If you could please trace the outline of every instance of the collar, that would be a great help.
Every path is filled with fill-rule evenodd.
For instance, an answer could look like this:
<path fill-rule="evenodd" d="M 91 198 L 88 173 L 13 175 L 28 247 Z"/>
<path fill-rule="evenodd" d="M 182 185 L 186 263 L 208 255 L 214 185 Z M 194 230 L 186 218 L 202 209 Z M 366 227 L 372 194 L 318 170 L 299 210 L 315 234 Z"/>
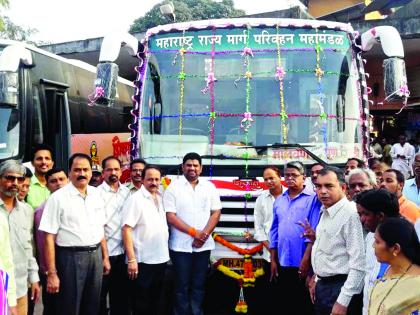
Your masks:
<path fill-rule="evenodd" d="M 399 206 L 400 208 L 401 206 L 404 202 L 406 202 L 407 199 L 406 198 L 403 194 L 398 200 Z"/>
<path fill-rule="evenodd" d="M 327 212 L 332 219 L 346 204 L 350 202 L 346 197 L 345 195 L 343 198 L 329 208 L 324 208 L 326 207 L 322 206 L 321 210 Z"/>
<path fill-rule="evenodd" d="M 417 187 L 416 180 L 415 176 L 414 178 L 406 180 L 406 181 L 405 185 L 409 186 L 413 186 Z"/>
<path fill-rule="evenodd" d="M 305 185 L 303 190 L 297 195 L 294 198 L 294 199 L 298 197 L 303 194 L 310 196 L 314 194 L 313 190 L 312 190 L 307 186 L 309 185 Z M 281 195 L 288 196 L 289 196 L 289 190 L 287 190 Z"/>
<path fill-rule="evenodd" d="M 183 185 L 189 184 L 188 185 L 192 186 L 189 181 L 188 181 L 184 175 L 182 175 L 182 178 L 181 176 L 180 180 Z M 196 186 L 201 186 L 202 184 L 202 179 L 201 181 L 199 177 L 198 182 Z"/>
<path fill-rule="evenodd" d="M 126 187 L 131 191 L 132 190 L 137 190 L 135 191 L 139 190 L 134 184 L 133 182 L 129 182 Z M 143 185 L 140 187 L 141 188 Z"/>
<path fill-rule="evenodd" d="M 144 186 L 143 184 L 139 190 L 143 196 L 147 199 L 151 199 L 152 201 L 153 197 L 149 191 L 144 187 Z M 159 192 L 158 190 L 157 195 L 160 199 L 161 195 L 160 190 Z"/>
<path fill-rule="evenodd" d="M 42 185 L 39 180 L 36 176 L 35 174 L 31 177 L 30 184 L 31 185 L 37 185 L 43 187 L 47 187 L 43 185 Z"/>
<path fill-rule="evenodd" d="M 122 185 L 119 181 L 119 185 L 117 191 L 114 191 L 104 180 L 101 185 L 99 186 L 107 192 L 109 192 L 118 193 L 121 189 Z"/>
<path fill-rule="evenodd" d="M 77 196 L 77 195 L 82 197 L 83 199 L 84 197 L 73 184 L 72 182 L 69 182 L 66 187 L 68 186 L 69 191 L 72 196 Z M 96 189 L 95 187 L 87 185 L 86 197 L 87 196 L 91 194 L 92 194 L 93 190 Z"/>
<path fill-rule="evenodd" d="M 14 206 L 13 210 L 19 210 L 20 207 L 19 206 L 20 204 L 18 203 L 20 203 L 18 199 L 17 198 L 16 196 L 14 199 Z M 2 199 L 0 197 L 0 206 L 4 208 L 5 210 L 5 206 L 3 205 L 5 205 Z"/>

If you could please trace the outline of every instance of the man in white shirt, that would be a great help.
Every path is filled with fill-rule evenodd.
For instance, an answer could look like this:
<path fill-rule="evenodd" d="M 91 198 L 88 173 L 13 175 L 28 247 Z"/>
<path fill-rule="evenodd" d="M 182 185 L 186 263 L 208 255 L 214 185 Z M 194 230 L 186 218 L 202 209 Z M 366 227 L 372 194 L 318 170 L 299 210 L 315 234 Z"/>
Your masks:
<path fill-rule="evenodd" d="M 169 244 L 171 259 L 174 268 L 175 282 L 175 297 L 173 315 L 182 315 L 189 314 L 198 315 L 202 314 L 202 304 L 205 292 L 204 285 L 211 251 L 215 246 L 214 241 L 211 234 L 220 219 L 221 207 L 220 198 L 213 184 L 199 178 L 202 171 L 201 156 L 196 153 L 189 153 L 184 156 L 182 166 L 183 176 L 171 183 L 165 192 L 163 200 L 168 222 L 171 229 Z"/>
<path fill-rule="evenodd" d="M 142 314 L 155 315 L 159 314 L 160 297 L 162 292 L 162 284 L 164 279 L 166 264 L 169 260 L 169 255 L 168 242 L 169 234 L 165 211 L 163 210 L 162 198 L 159 188 L 161 180 L 161 172 L 158 167 L 151 165 L 147 165 L 144 169 L 142 175 L 143 183 L 140 189 L 130 197 L 124 205 L 123 214 L 123 238 L 128 263 L 127 270 L 129 278 L 134 281 L 134 292 L 132 292 L 134 310 L 134 314 Z"/>
<path fill-rule="evenodd" d="M 30 300 L 37 301 L 40 295 L 40 291 L 38 269 L 38 265 L 33 253 L 33 210 L 29 205 L 21 202 L 16 198 L 19 191 L 19 184 L 24 182 L 25 167 L 14 160 L 7 160 L 0 164 L 0 215 L 4 216 L 8 222 L 9 228 L 10 243 L 13 256 L 14 272 L 16 285 L 17 311 L 19 315 L 28 313 L 28 282 L 30 283 L 31 289 Z M 1 247 L 0 250 L 6 250 Z"/>
<path fill-rule="evenodd" d="M 332 315 L 360 314 L 362 305 L 357 305 L 355 297 L 362 291 L 365 272 L 365 252 L 362 226 L 354 203 L 350 202 L 345 195 L 345 183 L 343 171 L 335 167 L 326 167 L 319 172 L 316 184 L 316 188 L 319 200 L 322 204 L 320 221 L 316 229 L 316 239 L 312 251 L 312 266 L 317 279 L 315 290 L 315 314 L 320 315 Z"/>
<path fill-rule="evenodd" d="M 109 292 L 110 315 L 122 315 L 129 314 L 128 283 L 128 279 L 126 271 L 124 250 L 122 239 L 122 211 L 123 205 L 129 194 L 129 189 L 119 182 L 122 174 L 121 165 L 121 161 L 113 156 L 108 156 L 102 162 L 102 169 L 103 183 L 97 187 L 104 202 L 106 222 L 105 227 L 105 235 L 111 267 L 110 273 L 102 278 L 101 301 L 100 315 L 104 315 L 108 314 L 107 307 L 107 296 Z"/>
<path fill-rule="evenodd" d="M 401 171 L 404 175 L 407 180 L 411 174 L 410 161 L 413 157 L 414 153 L 412 147 L 406 140 L 406 136 L 403 134 L 399 136 L 399 143 L 396 143 L 392 146 L 390 154 L 393 159 L 392 165 L 392 169 L 396 169 Z"/>
<path fill-rule="evenodd" d="M 140 158 L 139 158 L 132 160 L 130 163 L 130 180 L 131 180 L 126 186 L 129 190 L 131 195 L 138 191 L 141 188 L 142 184 L 142 173 L 146 165 L 146 161 Z"/>
<path fill-rule="evenodd" d="M 47 269 L 47 292 L 52 293 L 58 293 L 58 301 L 61 315 L 88 314 L 97 314 L 99 310 L 102 275 L 110 272 L 110 266 L 106 242 L 104 235 L 105 216 L 104 203 L 97 188 L 87 185 L 92 175 L 92 160 L 87 154 L 75 153 L 69 158 L 69 178 L 71 182 L 51 195 L 47 201 L 40 225 L 40 230 L 46 232 L 45 247 L 45 253 Z"/>

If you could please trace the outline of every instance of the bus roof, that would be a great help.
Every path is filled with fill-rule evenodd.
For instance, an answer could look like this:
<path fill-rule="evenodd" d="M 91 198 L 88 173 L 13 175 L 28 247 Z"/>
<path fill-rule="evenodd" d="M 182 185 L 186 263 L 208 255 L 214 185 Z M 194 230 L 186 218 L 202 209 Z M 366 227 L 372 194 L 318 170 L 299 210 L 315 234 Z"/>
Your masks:
<path fill-rule="evenodd" d="M 22 46 L 26 49 L 49 57 L 60 61 L 66 63 L 93 73 L 96 73 L 96 67 L 80 60 L 72 59 L 68 59 L 39 48 L 31 44 L 26 43 L 22 42 L 4 39 L 0 39 L 0 46 L 4 47 L 12 45 L 18 45 Z M 133 82 L 123 78 L 118 77 L 118 81 L 122 83 L 127 85 L 134 86 Z"/>
<path fill-rule="evenodd" d="M 264 18 L 236 18 L 232 19 L 224 19 L 204 20 L 160 25 L 150 29 L 146 33 L 146 39 L 151 36 L 161 33 L 165 33 L 173 31 L 183 31 L 199 29 L 207 29 L 213 27 L 219 28 L 238 27 L 244 27 L 248 25 L 252 27 L 264 26 L 271 27 L 279 26 L 280 27 L 289 27 L 306 28 L 304 27 L 318 28 L 322 27 L 330 29 L 336 29 L 350 33 L 355 32 L 350 24 L 336 22 L 315 20 L 301 19 L 286 19 Z"/>

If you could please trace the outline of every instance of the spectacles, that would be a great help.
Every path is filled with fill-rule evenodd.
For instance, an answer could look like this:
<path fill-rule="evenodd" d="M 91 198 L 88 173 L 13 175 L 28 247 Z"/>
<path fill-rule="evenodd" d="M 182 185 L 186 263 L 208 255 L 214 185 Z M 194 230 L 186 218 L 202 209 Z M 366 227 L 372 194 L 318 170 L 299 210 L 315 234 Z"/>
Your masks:
<path fill-rule="evenodd" d="M 284 178 L 291 178 L 295 179 L 303 175 L 301 174 L 284 174 Z"/>
<path fill-rule="evenodd" d="M 143 170 L 144 169 L 133 169 L 130 171 L 134 173 L 138 173 L 142 174 Z"/>
<path fill-rule="evenodd" d="M 20 176 L 16 177 L 18 176 L 8 175 L 2 176 L 4 178 L 8 181 L 13 182 L 18 181 L 18 183 L 23 183 L 25 181 L 25 177 L 24 176 Z"/>

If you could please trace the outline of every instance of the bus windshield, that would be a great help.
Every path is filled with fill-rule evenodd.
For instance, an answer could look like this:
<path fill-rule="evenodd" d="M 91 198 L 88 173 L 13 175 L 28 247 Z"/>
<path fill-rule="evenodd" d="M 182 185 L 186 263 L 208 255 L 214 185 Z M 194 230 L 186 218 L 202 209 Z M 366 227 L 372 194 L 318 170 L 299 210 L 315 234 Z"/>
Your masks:
<path fill-rule="evenodd" d="M 329 163 L 344 163 L 349 156 L 362 157 L 358 80 L 359 75 L 353 58 L 352 45 L 347 33 L 335 30 L 256 28 L 249 29 L 234 29 L 200 30 L 181 33 L 169 33 L 152 36 L 149 40 L 148 64 L 142 103 L 141 122 L 141 155 L 155 164 L 176 164 L 185 152 L 194 151 L 213 158 L 213 164 L 243 164 L 242 158 L 249 159 L 249 164 L 262 165 L 269 163 L 281 163 L 291 159 L 296 159 L 307 163 L 314 162 L 304 151 L 294 148 L 244 148 L 244 146 L 267 146 L 280 143 L 311 145 L 311 151 Z"/>

